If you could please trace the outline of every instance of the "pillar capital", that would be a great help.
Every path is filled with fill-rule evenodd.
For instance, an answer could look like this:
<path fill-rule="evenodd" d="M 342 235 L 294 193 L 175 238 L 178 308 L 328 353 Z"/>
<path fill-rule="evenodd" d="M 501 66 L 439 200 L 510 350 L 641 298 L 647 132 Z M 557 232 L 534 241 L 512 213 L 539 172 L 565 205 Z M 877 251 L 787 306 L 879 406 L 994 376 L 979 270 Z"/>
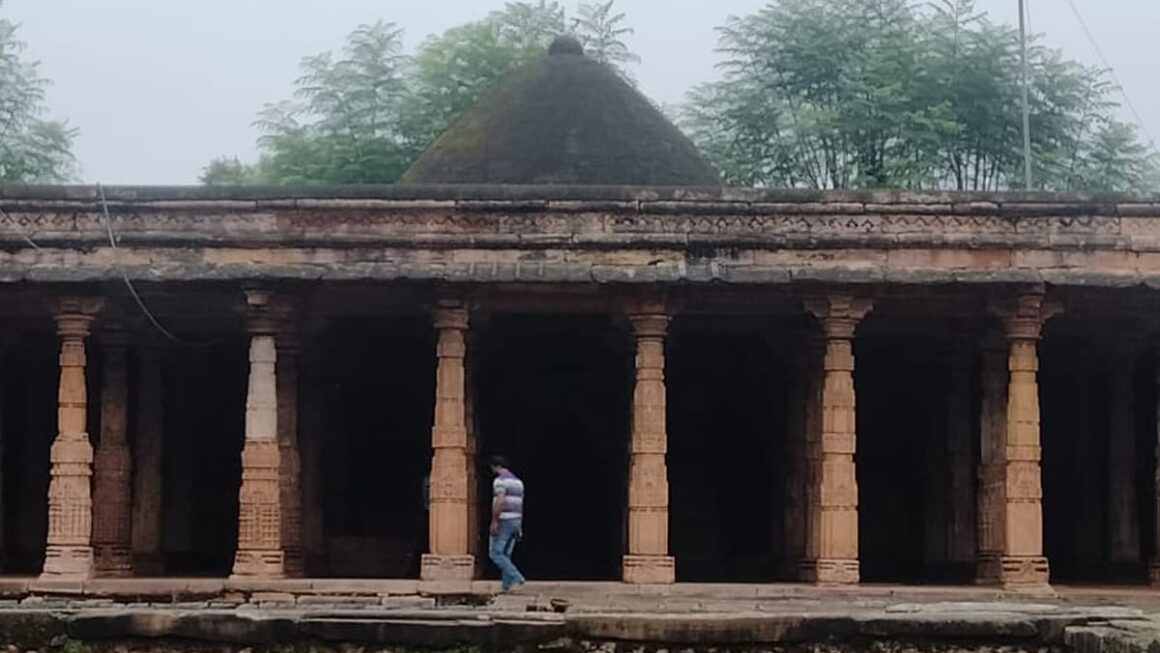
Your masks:
<path fill-rule="evenodd" d="M 99 297 L 77 296 L 54 297 L 50 302 L 49 306 L 57 325 L 58 335 L 64 338 L 75 339 L 83 339 L 90 334 L 91 326 L 97 315 L 104 306 L 104 299 Z"/>
<path fill-rule="evenodd" d="M 296 357 L 302 349 L 302 338 L 300 332 L 293 323 L 287 323 L 281 327 L 275 337 L 276 348 L 280 357 Z"/>
<path fill-rule="evenodd" d="M 1003 322 L 1007 340 L 1038 340 L 1041 336 L 1042 328 L 1048 320 L 1062 313 L 1064 308 L 1061 302 L 1049 298 L 1039 289 L 1010 298 L 992 301 L 988 309 Z"/>
<path fill-rule="evenodd" d="M 653 292 L 636 292 L 619 297 L 617 303 L 623 315 L 628 316 L 630 320 L 637 316 L 671 316 L 675 311 L 673 302 L 669 296 L 662 291 Z"/>
<path fill-rule="evenodd" d="M 245 315 L 247 331 L 252 335 L 275 335 L 287 330 L 287 326 L 296 309 L 296 303 L 292 297 L 277 294 L 267 288 L 253 287 L 244 290 L 244 302 L 243 311 Z"/>
<path fill-rule="evenodd" d="M 469 324 L 469 312 L 466 304 L 461 301 L 452 299 L 444 299 L 437 302 L 432 314 L 434 327 L 438 330 L 450 330 L 467 331 Z"/>
<path fill-rule="evenodd" d="M 810 313 L 820 322 L 827 339 L 852 339 L 858 323 L 869 313 L 873 306 L 873 301 L 867 298 L 858 297 L 848 294 L 830 294 L 824 296 L 807 299 L 804 303 L 806 311 Z"/>
<path fill-rule="evenodd" d="M 667 333 L 668 327 L 671 321 L 671 316 L 662 312 L 663 313 L 633 313 L 628 316 L 634 335 L 639 338 L 664 338 Z"/>

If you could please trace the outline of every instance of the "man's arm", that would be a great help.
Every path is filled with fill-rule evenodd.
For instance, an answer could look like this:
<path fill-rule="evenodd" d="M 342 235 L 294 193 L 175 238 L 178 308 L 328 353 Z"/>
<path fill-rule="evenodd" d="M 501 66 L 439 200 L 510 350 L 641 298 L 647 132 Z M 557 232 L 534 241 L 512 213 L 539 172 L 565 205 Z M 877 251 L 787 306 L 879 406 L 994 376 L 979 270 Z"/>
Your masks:
<path fill-rule="evenodd" d="M 495 489 L 492 505 L 490 527 L 490 531 L 494 536 L 498 531 L 498 524 L 504 501 L 505 493 L 504 489 Z"/>

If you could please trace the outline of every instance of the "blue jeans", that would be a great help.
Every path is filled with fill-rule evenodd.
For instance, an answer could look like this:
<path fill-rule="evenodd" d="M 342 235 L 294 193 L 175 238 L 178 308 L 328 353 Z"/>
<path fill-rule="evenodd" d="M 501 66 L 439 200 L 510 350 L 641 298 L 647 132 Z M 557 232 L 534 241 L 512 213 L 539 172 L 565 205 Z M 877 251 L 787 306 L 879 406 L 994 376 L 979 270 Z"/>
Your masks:
<path fill-rule="evenodd" d="M 496 533 L 491 536 L 489 542 L 489 556 L 491 560 L 501 571 L 502 587 L 507 590 L 514 586 L 525 583 L 525 578 L 512 562 L 511 556 L 521 529 L 521 520 L 499 520 Z"/>

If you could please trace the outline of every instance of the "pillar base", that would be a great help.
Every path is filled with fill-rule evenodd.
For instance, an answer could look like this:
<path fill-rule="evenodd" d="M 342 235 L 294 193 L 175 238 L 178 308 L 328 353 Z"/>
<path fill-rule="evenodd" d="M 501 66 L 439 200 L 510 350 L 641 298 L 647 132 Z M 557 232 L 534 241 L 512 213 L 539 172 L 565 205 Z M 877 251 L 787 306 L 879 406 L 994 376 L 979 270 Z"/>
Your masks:
<path fill-rule="evenodd" d="M 475 558 L 471 555 L 448 555 L 424 554 L 421 559 L 421 579 L 425 581 L 473 581 L 475 568 Z"/>
<path fill-rule="evenodd" d="M 1000 575 L 999 582 L 1005 589 L 1018 590 L 1044 590 L 1049 589 L 1049 564 L 1047 558 L 1040 556 L 1001 556 L 1000 561 Z"/>
<path fill-rule="evenodd" d="M 1002 571 L 1001 558 L 998 554 L 990 553 L 980 553 L 977 559 L 975 567 L 975 584 L 980 585 L 998 585 L 1001 583 Z"/>
<path fill-rule="evenodd" d="M 857 585 L 860 581 L 860 565 L 857 559 L 849 559 L 822 558 L 822 559 L 802 561 L 801 576 L 803 581 L 820 585 Z"/>
<path fill-rule="evenodd" d="M 302 549 L 292 549 L 288 548 L 284 550 L 284 572 L 286 577 L 291 578 L 301 578 L 305 577 L 305 557 Z"/>
<path fill-rule="evenodd" d="M 633 584 L 675 584 L 675 558 L 670 556 L 652 555 L 624 555 L 623 560 L 622 582 Z"/>
<path fill-rule="evenodd" d="M 108 545 L 96 545 L 94 549 L 94 572 L 96 576 L 109 578 L 128 577 L 133 575 L 132 555 L 128 546 Z"/>
<path fill-rule="evenodd" d="M 94 568 L 94 553 L 91 546 L 71 546 L 49 545 L 46 550 L 43 569 L 41 579 L 87 579 L 92 577 Z"/>
<path fill-rule="evenodd" d="M 280 579 L 285 577 L 285 557 L 283 551 L 238 551 L 235 556 L 234 566 L 231 575 L 231 579 L 248 578 Z"/>
<path fill-rule="evenodd" d="M 1150 585 L 1154 587 L 1160 587 L 1160 560 L 1153 560 L 1149 566 L 1148 574 Z"/>

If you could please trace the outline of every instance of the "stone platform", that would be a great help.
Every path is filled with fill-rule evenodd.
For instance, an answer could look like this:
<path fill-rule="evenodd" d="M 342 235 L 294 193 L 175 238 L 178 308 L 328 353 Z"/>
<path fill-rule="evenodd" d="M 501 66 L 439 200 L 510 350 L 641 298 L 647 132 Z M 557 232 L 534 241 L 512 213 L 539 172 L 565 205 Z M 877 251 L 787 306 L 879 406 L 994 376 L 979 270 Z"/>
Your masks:
<path fill-rule="evenodd" d="M 534 583 L 514 594 L 496 594 L 493 582 L 436 585 L 411 581 L 335 580 L 235 581 L 192 579 L 96 580 L 73 584 L 10 579 L 0 583 L 0 644 L 41 651 L 52 641 L 80 641 L 91 647 L 126 647 L 136 650 L 172 650 L 174 641 L 230 646 L 310 643 L 316 649 L 352 644 L 441 649 L 469 647 L 503 651 L 544 649 L 592 650 L 629 644 L 644 649 L 684 648 L 779 649 L 807 646 L 815 650 L 1081 651 L 1085 653 L 1160 651 L 1160 593 L 1143 588 L 1060 588 L 1036 595 L 977 588 L 864 586 L 853 590 L 791 585 L 709 585 L 637 586 L 614 583 Z"/>

